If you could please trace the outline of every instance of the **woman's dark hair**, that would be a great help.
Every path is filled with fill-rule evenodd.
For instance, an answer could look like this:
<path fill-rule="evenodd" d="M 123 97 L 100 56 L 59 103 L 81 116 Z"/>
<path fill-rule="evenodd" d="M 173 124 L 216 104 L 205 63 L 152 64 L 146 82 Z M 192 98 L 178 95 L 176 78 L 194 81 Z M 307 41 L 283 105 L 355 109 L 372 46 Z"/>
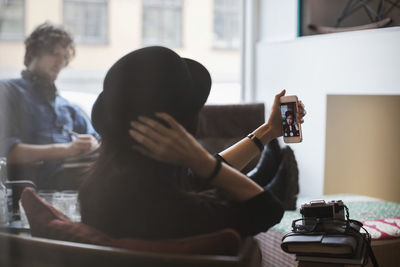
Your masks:
<path fill-rule="evenodd" d="M 151 189 L 153 193 L 158 191 L 162 194 L 188 188 L 193 189 L 197 184 L 191 184 L 193 178 L 186 167 L 174 164 L 158 161 L 133 149 L 132 145 L 139 145 L 129 136 L 130 121 L 136 120 L 139 116 L 146 116 L 155 119 L 154 112 L 164 112 L 169 114 L 187 130 L 194 135 L 198 120 L 198 115 L 207 100 L 211 87 L 211 77 L 207 69 L 202 65 L 194 60 L 181 57 L 173 51 L 164 47 L 155 46 L 142 48 L 131 52 L 121 58 L 109 69 L 104 80 L 103 90 L 99 95 L 92 109 L 92 120 L 94 128 L 98 131 L 102 138 L 99 156 L 93 165 L 80 189 L 79 197 L 82 217 L 82 221 L 115 236 L 121 236 L 125 234 L 109 220 L 118 216 L 115 212 L 120 209 L 128 209 L 132 198 L 132 191 L 136 187 Z M 130 222 L 134 221 L 134 217 L 139 215 L 126 212 L 124 220 Z"/>
<path fill-rule="evenodd" d="M 66 31 L 63 27 L 53 25 L 48 22 L 46 22 L 36 27 L 36 29 L 29 35 L 25 41 L 25 45 L 26 49 L 24 60 L 24 65 L 28 66 L 35 57 L 40 56 L 44 52 L 53 52 L 56 45 L 60 45 L 67 50 L 68 54 L 67 59 L 67 65 L 69 62 L 69 60 L 75 56 L 75 45 L 71 34 Z"/>
<path fill-rule="evenodd" d="M 292 116 L 294 117 L 294 115 L 293 111 L 289 110 L 288 109 L 285 113 L 285 116 L 286 118 L 291 115 Z"/>

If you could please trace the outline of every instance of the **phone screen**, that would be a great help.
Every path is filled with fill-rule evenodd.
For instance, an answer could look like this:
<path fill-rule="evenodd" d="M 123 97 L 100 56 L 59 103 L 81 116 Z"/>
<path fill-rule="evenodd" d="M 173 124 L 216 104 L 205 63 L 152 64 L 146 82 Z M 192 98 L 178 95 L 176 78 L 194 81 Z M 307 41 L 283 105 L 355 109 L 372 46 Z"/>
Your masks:
<path fill-rule="evenodd" d="M 296 137 L 300 136 L 300 129 L 297 118 L 296 106 L 296 102 L 290 102 L 286 103 L 281 103 L 282 126 L 283 130 L 283 136 L 286 137 Z"/>

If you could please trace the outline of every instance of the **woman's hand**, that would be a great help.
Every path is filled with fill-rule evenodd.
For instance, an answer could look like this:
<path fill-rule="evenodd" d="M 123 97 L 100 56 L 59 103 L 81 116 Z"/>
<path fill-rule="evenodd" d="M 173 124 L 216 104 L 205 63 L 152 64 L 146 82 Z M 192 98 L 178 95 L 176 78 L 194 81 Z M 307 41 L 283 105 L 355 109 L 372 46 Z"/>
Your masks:
<path fill-rule="evenodd" d="M 284 96 L 286 92 L 287 91 L 283 90 L 278 94 L 276 95 L 274 101 L 268 121 L 265 125 L 269 130 L 270 134 L 272 138 L 276 138 L 281 136 L 283 135 L 282 128 L 282 117 L 280 107 L 280 97 Z M 300 123 L 304 123 L 304 119 L 303 119 L 306 114 L 306 111 L 304 105 L 300 99 L 297 103 L 297 118 Z"/>
<path fill-rule="evenodd" d="M 189 167 L 199 175 L 201 175 L 198 170 L 202 166 L 198 166 L 201 162 L 212 158 L 214 163 L 215 160 L 196 140 L 193 136 L 188 133 L 173 117 L 165 113 L 156 113 L 155 115 L 162 119 L 170 125 L 170 128 L 169 128 L 154 120 L 143 116 L 139 116 L 138 121 L 131 121 L 131 128 L 129 131 L 130 136 L 137 141 L 140 145 L 133 146 L 134 149 L 151 158 L 164 162 L 182 165 L 188 167 Z"/>
<path fill-rule="evenodd" d="M 304 119 L 303 119 L 306 114 L 305 106 L 304 105 L 300 99 L 297 103 L 297 107 L 298 113 L 297 111 L 297 116 L 300 122 L 300 123 L 304 123 Z"/>

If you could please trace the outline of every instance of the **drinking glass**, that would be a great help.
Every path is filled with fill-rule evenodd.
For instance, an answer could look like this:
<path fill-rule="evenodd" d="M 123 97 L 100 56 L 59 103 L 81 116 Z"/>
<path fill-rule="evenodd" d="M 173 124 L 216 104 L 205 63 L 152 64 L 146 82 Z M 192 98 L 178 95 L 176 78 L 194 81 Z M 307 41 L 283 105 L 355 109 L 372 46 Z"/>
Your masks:
<path fill-rule="evenodd" d="M 29 222 L 26 215 L 25 211 L 22 205 L 21 200 L 19 200 L 19 207 L 20 215 L 21 227 L 23 228 L 27 228 L 29 229 L 30 227 Z"/>
<path fill-rule="evenodd" d="M 57 191 L 55 190 L 39 190 L 38 192 L 39 196 L 43 199 L 48 203 L 51 205 L 54 205 L 54 198 L 56 194 Z"/>
<path fill-rule="evenodd" d="M 8 223 L 8 217 L 9 217 L 7 205 L 7 190 L 5 186 L 5 183 L 7 179 L 7 163 L 6 158 L 2 157 L 0 157 L 0 224 L 1 226 L 9 224 Z"/>
<path fill-rule="evenodd" d="M 80 214 L 78 202 L 78 195 L 77 191 L 69 190 L 63 190 L 65 191 L 61 191 L 61 196 L 63 203 L 63 211 L 65 215 L 69 217 L 72 221 L 80 221 Z"/>
<path fill-rule="evenodd" d="M 53 190 L 40 190 L 38 195 L 55 208 L 61 212 L 75 222 L 80 222 L 81 218 L 80 213 L 78 202 L 78 195 L 77 191 L 71 190 L 65 190 L 60 192 Z"/>

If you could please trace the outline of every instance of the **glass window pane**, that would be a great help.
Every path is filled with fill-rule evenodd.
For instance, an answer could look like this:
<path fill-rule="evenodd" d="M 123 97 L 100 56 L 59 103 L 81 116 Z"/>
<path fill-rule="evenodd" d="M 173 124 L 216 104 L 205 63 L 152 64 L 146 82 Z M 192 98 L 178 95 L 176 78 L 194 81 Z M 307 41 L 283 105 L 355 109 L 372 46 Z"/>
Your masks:
<path fill-rule="evenodd" d="M 215 48 L 222 49 L 239 49 L 240 45 L 240 25 L 241 25 L 240 21 L 242 16 L 241 12 L 241 8 L 242 1 L 236 0 L 214 0 L 214 24 L 213 45 Z"/>
<path fill-rule="evenodd" d="M 182 16 L 183 0 L 143 0 L 143 26 L 142 41 L 143 45 L 162 45 L 176 47 L 181 47 L 182 45 L 181 35 L 182 27 Z"/>
<path fill-rule="evenodd" d="M 155 8 L 148 8 L 146 12 L 143 13 L 143 43 L 146 43 L 147 45 L 156 44 L 159 40 L 160 32 L 162 32 L 162 30 L 159 25 L 163 25 L 160 23 L 161 15 L 161 11 Z"/>
<path fill-rule="evenodd" d="M 25 0 L 0 0 L 0 39 L 11 40 L 20 40 L 24 38 L 24 25 L 25 21 L 24 16 Z"/>
<path fill-rule="evenodd" d="M 77 43 L 104 44 L 108 41 L 108 0 L 64 0 L 63 9 L 63 21 L 66 26 L 74 35 Z"/>

